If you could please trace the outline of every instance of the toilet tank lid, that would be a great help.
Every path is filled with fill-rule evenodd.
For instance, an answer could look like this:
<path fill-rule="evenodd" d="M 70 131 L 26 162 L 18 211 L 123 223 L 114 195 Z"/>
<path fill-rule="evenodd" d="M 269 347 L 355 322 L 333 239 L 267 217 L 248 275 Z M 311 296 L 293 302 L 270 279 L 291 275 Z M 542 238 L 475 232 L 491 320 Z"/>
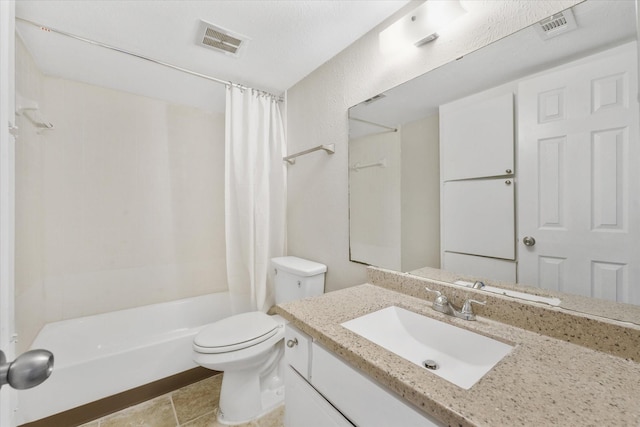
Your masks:
<path fill-rule="evenodd" d="M 327 266 L 316 262 L 292 256 L 288 256 L 284 257 L 272 258 L 272 263 L 274 267 L 281 269 L 290 273 L 302 276 L 312 276 L 327 272 Z"/>

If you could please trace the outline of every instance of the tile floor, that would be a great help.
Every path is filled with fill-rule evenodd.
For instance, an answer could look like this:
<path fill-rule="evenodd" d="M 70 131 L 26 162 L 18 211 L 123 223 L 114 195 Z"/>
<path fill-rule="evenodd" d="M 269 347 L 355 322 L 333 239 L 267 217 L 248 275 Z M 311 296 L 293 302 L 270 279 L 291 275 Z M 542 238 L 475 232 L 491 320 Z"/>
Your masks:
<path fill-rule="evenodd" d="M 131 427 L 135 426 L 144 427 L 224 427 L 216 421 L 217 406 L 222 379 L 222 374 L 220 374 L 142 403 L 83 425 L 80 427 Z M 259 419 L 238 427 L 283 427 L 284 415 L 284 406 L 283 405 Z"/>

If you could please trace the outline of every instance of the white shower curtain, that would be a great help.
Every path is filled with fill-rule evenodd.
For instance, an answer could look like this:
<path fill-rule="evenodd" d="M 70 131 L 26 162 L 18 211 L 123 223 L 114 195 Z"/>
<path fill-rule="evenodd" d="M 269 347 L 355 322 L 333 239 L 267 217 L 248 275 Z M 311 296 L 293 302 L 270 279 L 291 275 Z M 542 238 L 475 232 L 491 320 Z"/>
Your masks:
<path fill-rule="evenodd" d="M 269 264 L 272 257 L 282 256 L 285 252 L 286 166 L 282 158 L 286 148 L 283 125 L 279 105 L 274 97 L 259 91 L 229 87 L 227 91 L 226 108 L 225 153 L 225 210 L 227 278 L 233 309 L 236 313 L 253 310 L 266 311 L 273 305 L 274 299 Z"/>

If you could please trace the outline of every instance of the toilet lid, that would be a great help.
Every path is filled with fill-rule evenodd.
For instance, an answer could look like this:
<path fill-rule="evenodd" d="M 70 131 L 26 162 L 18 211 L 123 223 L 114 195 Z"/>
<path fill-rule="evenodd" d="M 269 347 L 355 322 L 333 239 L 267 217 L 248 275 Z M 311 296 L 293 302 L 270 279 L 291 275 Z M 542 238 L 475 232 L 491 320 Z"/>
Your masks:
<path fill-rule="evenodd" d="M 196 336 L 194 340 L 194 344 L 199 347 L 199 351 L 209 353 L 219 353 L 238 350 L 244 348 L 254 345 L 264 341 L 277 333 L 279 323 L 269 316 L 262 312 L 248 312 L 229 317 L 216 322 L 203 328 Z"/>

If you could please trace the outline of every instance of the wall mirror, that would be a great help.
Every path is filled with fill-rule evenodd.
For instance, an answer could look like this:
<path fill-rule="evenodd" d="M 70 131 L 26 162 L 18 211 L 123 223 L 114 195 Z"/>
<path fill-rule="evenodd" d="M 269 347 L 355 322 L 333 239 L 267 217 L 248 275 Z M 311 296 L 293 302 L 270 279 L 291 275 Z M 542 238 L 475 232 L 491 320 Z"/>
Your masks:
<path fill-rule="evenodd" d="M 525 299 L 534 294 L 547 298 L 550 304 L 640 324 L 640 167 L 636 16 L 634 1 L 587 1 L 350 108 L 349 113 L 350 260 L 464 285 L 481 278 L 498 290 L 523 292 Z M 594 297 L 605 312 L 592 309 Z"/>

